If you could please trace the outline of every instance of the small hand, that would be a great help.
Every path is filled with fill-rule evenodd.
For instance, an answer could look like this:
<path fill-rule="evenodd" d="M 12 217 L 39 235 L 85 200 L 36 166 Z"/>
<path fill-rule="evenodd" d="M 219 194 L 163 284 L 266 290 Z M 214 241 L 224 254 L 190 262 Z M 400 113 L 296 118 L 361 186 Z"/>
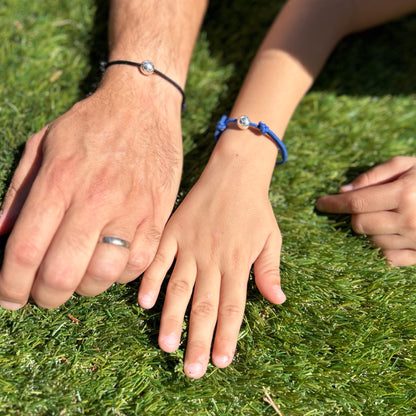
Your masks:
<path fill-rule="evenodd" d="M 180 99 L 173 101 L 162 95 L 146 93 L 147 86 L 134 84 L 143 79 L 134 72 L 128 83 L 120 71 L 112 80 L 106 76 L 101 86 L 95 94 L 79 103 L 28 140 L 24 154 L 16 171 L 2 208 L 0 223 L 0 234 L 12 231 L 8 240 L 0 276 L 0 305 L 9 309 L 17 309 L 25 304 L 30 294 L 38 305 L 48 308 L 57 307 L 66 301 L 75 291 L 83 295 L 92 296 L 102 292 L 115 282 L 126 282 L 134 279 L 150 264 L 156 251 L 161 233 L 174 204 L 180 179 L 182 159 L 180 121 Z M 112 236 L 131 242 L 130 251 L 125 248 L 99 242 L 102 236 Z M 162 102 L 155 102 L 160 95 Z"/>
<path fill-rule="evenodd" d="M 244 314 L 247 284 L 250 270 L 253 263 L 256 283 L 261 293 L 270 301 L 277 304 L 284 302 L 285 296 L 281 290 L 279 268 L 281 244 L 281 236 L 268 197 L 268 184 L 256 178 L 256 173 L 249 173 L 248 165 L 219 161 L 214 158 L 209 163 L 200 178 L 169 221 L 163 234 L 160 246 L 153 262 L 143 276 L 138 298 L 142 307 L 149 308 L 154 305 L 162 282 L 168 270 L 176 257 L 175 266 L 169 282 L 162 314 L 159 338 L 159 345 L 165 352 L 173 352 L 179 347 L 183 320 L 189 302 L 192 296 L 189 330 L 184 370 L 189 377 L 199 378 L 206 372 L 214 333 L 215 337 L 212 350 L 212 362 L 219 367 L 227 367 L 231 362 L 235 352 L 238 334 Z"/>
<path fill-rule="evenodd" d="M 317 199 L 317 209 L 324 212 L 335 213 L 350 213 L 353 228 L 356 233 L 369 235 L 376 246 L 381 248 L 390 265 L 398 267 L 416 264 L 416 157 L 395 157 L 387 162 L 377 166 L 357 177 L 354 181 L 340 188 L 341 193 L 337 195 L 328 195 Z"/>

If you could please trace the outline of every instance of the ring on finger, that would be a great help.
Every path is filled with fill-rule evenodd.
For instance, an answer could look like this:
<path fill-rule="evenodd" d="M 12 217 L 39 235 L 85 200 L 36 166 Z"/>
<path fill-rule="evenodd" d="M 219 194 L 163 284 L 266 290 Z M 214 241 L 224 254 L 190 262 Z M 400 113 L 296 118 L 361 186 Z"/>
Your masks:
<path fill-rule="evenodd" d="M 117 237 L 109 236 L 102 236 L 99 242 L 103 243 L 108 244 L 114 245 L 119 247 L 123 247 L 129 250 L 131 243 L 123 239 Z"/>

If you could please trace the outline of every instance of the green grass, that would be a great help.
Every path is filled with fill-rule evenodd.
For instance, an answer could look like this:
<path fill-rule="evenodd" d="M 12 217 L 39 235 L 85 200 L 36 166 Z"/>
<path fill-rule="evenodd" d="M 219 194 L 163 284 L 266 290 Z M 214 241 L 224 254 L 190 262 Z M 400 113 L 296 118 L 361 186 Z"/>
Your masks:
<path fill-rule="evenodd" d="M 365 238 L 351 233 L 348 216 L 323 216 L 313 210 L 317 196 L 338 190 L 339 185 L 370 166 L 396 155 L 416 155 L 415 56 L 416 16 L 411 17 L 345 40 L 336 51 L 313 90 L 307 95 L 295 115 L 285 137 L 290 157 L 288 164 L 275 170 L 270 196 L 284 239 L 281 270 L 284 288 L 289 300 L 282 306 L 274 306 L 263 300 L 250 279 L 247 306 L 235 362 L 223 371 L 210 365 L 206 377 L 196 381 L 185 378 L 182 370 L 185 339 L 179 351 L 168 356 L 156 346 L 161 303 L 152 311 L 143 311 L 136 303 L 137 283 L 115 287 L 92 299 L 75 296 L 58 310 L 47 311 L 30 304 L 19 312 L 0 311 L 0 415 L 273 415 L 277 414 L 263 399 L 266 389 L 284 416 L 357 415 L 416 416 L 416 299 L 415 268 L 390 269 Z M 3 195 L 26 138 L 94 88 L 99 60 L 105 53 L 103 37 L 103 12 L 96 14 L 97 4 L 92 0 L 79 1 L 55 0 L 36 2 L 26 0 L 3 0 L 0 8 L 0 191 Z M 219 115 L 229 110 L 255 49 L 279 6 L 267 0 L 243 2 L 213 2 L 193 57 L 187 89 L 189 111 L 182 115 L 186 155 L 182 194 L 194 183 L 213 146 L 212 129 Z M 78 324 L 69 319 L 69 313 L 79 320 Z"/>

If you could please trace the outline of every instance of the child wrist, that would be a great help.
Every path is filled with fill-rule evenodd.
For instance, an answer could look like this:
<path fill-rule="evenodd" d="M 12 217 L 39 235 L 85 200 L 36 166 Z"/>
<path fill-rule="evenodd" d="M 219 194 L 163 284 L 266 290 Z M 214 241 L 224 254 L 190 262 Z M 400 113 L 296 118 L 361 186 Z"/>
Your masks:
<path fill-rule="evenodd" d="M 286 148 L 284 144 L 280 139 L 266 124 L 262 122 L 257 123 L 252 123 L 247 116 L 241 116 L 238 118 L 233 118 L 229 119 L 225 114 L 216 125 L 216 129 L 214 135 L 216 143 L 224 131 L 229 127 L 233 125 L 237 126 L 239 130 L 244 130 L 251 129 L 255 130 L 259 132 L 264 136 L 273 141 L 279 150 L 280 160 L 276 160 L 276 165 L 280 165 L 286 162 L 287 158 L 287 152 Z"/>

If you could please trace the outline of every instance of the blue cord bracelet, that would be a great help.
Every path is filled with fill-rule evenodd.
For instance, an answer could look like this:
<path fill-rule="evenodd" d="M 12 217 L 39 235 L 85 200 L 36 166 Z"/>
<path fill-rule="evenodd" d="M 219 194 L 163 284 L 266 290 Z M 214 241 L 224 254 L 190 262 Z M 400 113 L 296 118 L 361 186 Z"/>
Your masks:
<path fill-rule="evenodd" d="M 214 136 L 216 142 L 218 141 L 223 131 L 225 131 L 230 123 L 236 123 L 240 129 L 247 129 L 250 127 L 257 129 L 264 135 L 267 136 L 275 142 L 280 151 L 281 159 L 275 163 L 276 165 L 280 165 L 286 162 L 287 158 L 287 150 L 283 142 L 279 138 L 265 123 L 259 122 L 258 124 L 252 123 L 248 117 L 243 115 L 238 118 L 228 119 L 227 115 L 223 115 L 220 120 L 217 124 Z"/>

